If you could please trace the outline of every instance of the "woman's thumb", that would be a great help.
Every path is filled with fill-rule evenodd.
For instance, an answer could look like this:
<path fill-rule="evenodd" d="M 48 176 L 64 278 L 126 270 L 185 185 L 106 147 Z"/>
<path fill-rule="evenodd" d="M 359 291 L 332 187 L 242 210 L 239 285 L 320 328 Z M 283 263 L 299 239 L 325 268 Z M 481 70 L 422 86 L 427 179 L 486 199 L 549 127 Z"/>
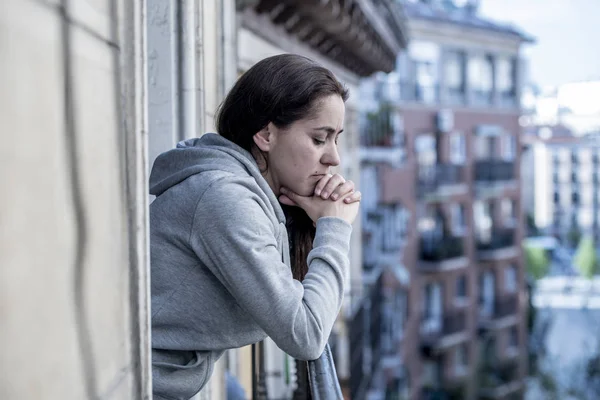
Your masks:
<path fill-rule="evenodd" d="M 302 196 L 301 196 L 294 192 L 288 189 L 282 187 L 280 190 L 282 195 L 281 197 L 280 195 L 280 201 L 285 204 L 290 205 L 296 205 L 296 206 L 301 204 L 303 199 Z M 286 201 L 289 200 L 289 203 Z"/>
<path fill-rule="evenodd" d="M 297 205 L 291 198 L 286 195 L 283 195 L 283 194 L 279 196 L 279 200 L 282 204 L 290 206 L 297 206 Z"/>

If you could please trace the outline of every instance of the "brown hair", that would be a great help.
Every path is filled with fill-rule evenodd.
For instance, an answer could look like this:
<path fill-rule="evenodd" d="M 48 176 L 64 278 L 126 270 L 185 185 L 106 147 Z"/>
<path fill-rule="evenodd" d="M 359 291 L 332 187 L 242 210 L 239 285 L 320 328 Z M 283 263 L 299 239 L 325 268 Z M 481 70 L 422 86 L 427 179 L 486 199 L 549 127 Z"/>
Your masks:
<path fill-rule="evenodd" d="M 218 133 L 253 154 L 261 154 L 252 137 L 270 123 L 282 129 L 301 119 L 310 118 L 316 111 L 318 100 L 329 95 L 338 94 L 345 102 L 348 97 L 348 91 L 343 84 L 339 82 L 332 72 L 308 58 L 293 54 L 283 54 L 261 60 L 242 75 L 228 94 L 217 112 L 216 121 Z M 312 221 L 301 208 L 282 205 L 286 217 L 288 234 L 290 239 L 290 250 L 292 271 L 295 279 L 302 280 L 308 270 L 307 257 L 312 247 L 315 231 Z"/>

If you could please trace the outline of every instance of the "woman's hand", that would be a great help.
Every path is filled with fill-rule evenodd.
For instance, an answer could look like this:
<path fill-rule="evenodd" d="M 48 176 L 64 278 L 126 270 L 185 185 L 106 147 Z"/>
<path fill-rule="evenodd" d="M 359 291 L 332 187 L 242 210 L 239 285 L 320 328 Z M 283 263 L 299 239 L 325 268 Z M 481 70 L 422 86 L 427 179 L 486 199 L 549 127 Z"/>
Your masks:
<path fill-rule="evenodd" d="M 282 195 L 279 198 L 280 202 L 287 205 L 301 207 L 315 224 L 320 217 L 336 217 L 341 218 L 352 224 L 356 218 L 360 204 L 358 200 L 349 203 L 344 200 L 357 193 L 360 200 L 360 192 L 347 193 L 335 201 L 329 200 L 325 200 L 321 197 L 315 196 L 302 196 L 285 188 L 281 188 Z"/>
<path fill-rule="evenodd" d="M 340 198 L 344 197 L 344 202 L 351 203 L 360 201 L 361 197 L 361 193 L 355 190 L 354 183 L 350 180 L 346 181 L 341 175 L 337 174 L 333 175 L 327 174 L 320 179 L 315 188 L 314 194 L 325 200 L 330 199 L 334 201 L 338 200 Z"/>

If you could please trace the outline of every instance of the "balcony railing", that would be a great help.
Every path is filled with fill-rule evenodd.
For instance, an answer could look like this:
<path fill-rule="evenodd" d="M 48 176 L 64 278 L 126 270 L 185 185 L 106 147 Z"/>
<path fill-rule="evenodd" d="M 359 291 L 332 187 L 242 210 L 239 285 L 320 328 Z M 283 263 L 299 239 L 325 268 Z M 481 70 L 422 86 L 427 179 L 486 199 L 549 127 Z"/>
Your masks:
<path fill-rule="evenodd" d="M 504 296 L 497 298 L 494 303 L 494 318 L 502 318 L 516 314 L 518 310 L 518 295 L 511 295 L 509 296 Z"/>
<path fill-rule="evenodd" d="M 479 240 L 477 244 L 477 251 L 487 251 L 498 250 L 504 248 L 511 247 L 515 245 L 515 233 L 513 229 L 500 229 L 496 230 L 493 230 L 490 236 L 489 240 L 485 241 Z"/>
<path fill-rule="evenodd" d="M 364 399 L 371 384 L 374 372 L 377 370 L 381 360 L 382 352 L 382 343 L 381 339 L 382 333 L 383 283 L 383 278 L 381 275 L 374 285 L 367 291 L 365 296 L 350 321 L 350 347 L 351 351 L 350 370 L 350 391 L 352 399 Z"/>
<path fill-rule="evenodd" d="M 475 179 L 477 182 L 488 183 L 503 181 L 515 180 L 515 164 L 513 161 L 491 160 L 487 160 L 485 161 L 477 161 L 475 164 Z"/>
<path fill-rule="evenodd" d="M 464 247 L 463 238 L 459 237 L 444 237 L 437 239 L 421 238 L 420 249 L 420 259 L 425 262 L 438 263 L 447 260 L 464 256 Z"/>
<path fill-rule="evenodd" d="M 423 344 L 427 346 L 433 345 L 444 337 L 465 331 L 466 327 L 466 315 L 465 311 L 455 311 L 450 313 L 446 313 L 441 319 L 441 324 L 436 322 L 440 319 L 429 317 L 424 318 L 421 323 L 421 339 Z"/>
<path fill-rule="evenodd" d="M 515 392 L 521 389 L 523 383 L 519 373 L 518 359 L 507 361 L 496 361 L 485 360 L 481 373 L 481 380 L 479 392 L 479 397 L 483 399 L 490 399 L 505 398 L 504 396 Z"/>
<path fill-rule="evenodd" d="M 418 178 L 418 185 L 420 193 L 422 194 L 436 190 L 442 186 L 460 184 L 465 182 L 464 171 L 464 167 L 459 165 L 438 163 L 433 165 L 419 167 Z"/>

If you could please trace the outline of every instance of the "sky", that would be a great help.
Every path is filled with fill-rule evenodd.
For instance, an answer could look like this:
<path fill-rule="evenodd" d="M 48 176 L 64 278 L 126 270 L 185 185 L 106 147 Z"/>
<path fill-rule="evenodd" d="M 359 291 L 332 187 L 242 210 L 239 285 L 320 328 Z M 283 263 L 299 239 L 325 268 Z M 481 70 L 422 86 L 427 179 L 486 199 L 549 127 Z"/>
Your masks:
<path fill-rule="evenodd" d="M 529 61 L 529 81 L 541 87 L 555 86 L 571 82 L 590 80 L 600 80 L 600 0 L 480 0 L 480 15 L 499 21 L 512 23 L 537 39 L 535 44 L 526 45 L 525 55 Z"/>

